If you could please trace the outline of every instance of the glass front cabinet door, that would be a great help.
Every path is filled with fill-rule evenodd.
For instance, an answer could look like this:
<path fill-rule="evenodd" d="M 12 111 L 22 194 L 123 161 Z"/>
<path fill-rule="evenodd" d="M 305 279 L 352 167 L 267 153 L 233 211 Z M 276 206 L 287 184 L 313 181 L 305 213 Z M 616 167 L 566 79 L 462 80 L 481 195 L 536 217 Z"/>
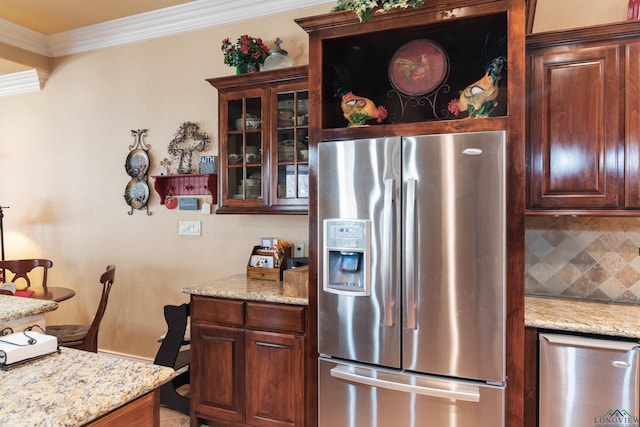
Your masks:
<path fill-rule="evenodd" d="M 308 178 L 308 124 L 309 120 L 307 78 L 307 67 L 305 66 L 207 80 L 219 91 L 219 147 L 220 165 L 219 172 L 220 192 L 218 213 L 307 213 L 309 193 Z"/>

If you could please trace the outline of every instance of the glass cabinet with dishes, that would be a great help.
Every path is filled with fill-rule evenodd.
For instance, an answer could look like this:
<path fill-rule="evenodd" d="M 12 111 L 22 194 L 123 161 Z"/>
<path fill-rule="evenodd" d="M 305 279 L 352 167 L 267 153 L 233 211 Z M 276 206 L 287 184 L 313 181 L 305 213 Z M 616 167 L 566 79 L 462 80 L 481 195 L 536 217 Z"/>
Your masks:
<path fill-rule="evenodd" d="M 219 172 L 220 192 L 218 213 L 307 213 L 309 193 L 308 188 L 308 113 L 307 67 L 303 66 L 218 78 L 208 79 L 209 83 L 219 90 L 219 149 L 220 165 Z"/>

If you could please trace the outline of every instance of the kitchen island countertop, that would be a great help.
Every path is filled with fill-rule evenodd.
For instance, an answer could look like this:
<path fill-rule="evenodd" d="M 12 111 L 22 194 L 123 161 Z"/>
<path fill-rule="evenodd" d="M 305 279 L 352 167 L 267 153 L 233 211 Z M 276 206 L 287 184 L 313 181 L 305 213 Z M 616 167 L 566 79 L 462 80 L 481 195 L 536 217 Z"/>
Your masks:
<path fill-rule="evenodd" d="M 56 310 L 58 305 L 55 301 L 40 300 L 28 298 L 5 295 L 0 295 L 0 324 L 9 321 Z"/>
<path fill-rule="evenodd" d="M 640 338 L 640 305 L 580 300 L 554 297 L 525 296 L 525 326 L 560 331 L 566 331 L 631 338 Z"/>
<path fill-rule="evenodd" d="M 204 296 L 267 302 L 298 305 L 308 305 L 308 299 L 304 298 L 287 296 L 284 295 L 282 282 L 253 279 L 248 278 L 244 273 L 214 280 L 183 288 L 182 292 L 187 294 Z"/>
<path fill-rule="evenodd" d="M 99 354 L 61 347 L 61 354 L 53 354 L 6 371 L 0 371 L 0 425 L 23 427 L 53 426 L 60 427 L 84 425 L 152 391 L 173 378 L 175 371 L 170 368 L 108 355 Z"/>

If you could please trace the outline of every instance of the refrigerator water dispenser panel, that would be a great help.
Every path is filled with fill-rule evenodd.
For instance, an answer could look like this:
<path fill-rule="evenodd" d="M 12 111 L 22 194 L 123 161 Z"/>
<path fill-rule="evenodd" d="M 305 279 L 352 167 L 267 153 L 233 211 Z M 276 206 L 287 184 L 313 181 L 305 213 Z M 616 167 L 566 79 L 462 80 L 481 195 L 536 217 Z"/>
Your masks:
<path fill-rule="evenodd" d="M 371 220 L 349 219 L 326 219 L 323 221 L 324 233 L 323 291 L 332 293 L 359 296 L 370 296 L 370 227 Z"/>

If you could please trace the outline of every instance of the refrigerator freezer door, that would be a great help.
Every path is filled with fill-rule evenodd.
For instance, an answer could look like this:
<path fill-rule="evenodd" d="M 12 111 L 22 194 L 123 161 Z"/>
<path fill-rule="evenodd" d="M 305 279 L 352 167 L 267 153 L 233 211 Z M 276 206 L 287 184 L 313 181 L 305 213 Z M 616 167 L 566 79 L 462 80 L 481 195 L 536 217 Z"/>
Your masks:
<path fill-rule="evenodd" d="M 640 348 L 637 342 L 615 341 L 554 334 L 540 334 L 539 377 L 539 427 L 609 426 L 636 427 L 640 425 L 640 406 L 639 401 L 640 379 L 639 362 Z"/>
<path fill-rule="evenodd" d="M 504 386 L 488 386 L 480 382 L 462 381 L 451 381 L 424 375 L 410 375 L 387 369 L 376 369 L 369 366 L 342 363 L 320 358 L 319 369 L 320 397 L 319 404 L 319 427 L 360 427 L 365 426 L 388 427 L 420 427 L 427 426 L 472 427 L 484 426 L 499 427 L 504 426 L 504 409 L 505 391 Z"/>
<path fill-rule="evenodd" d="M 323 248 L 318 251 L 319 313 L 318 330 L 318 345 L 319 353 L 341 358 L 392 367 L 400 367 L 400 297 L 399 274 L 400 252 L 398 248 L 400 201 L 400 138 L 386 138 L 366 140 L 322 142 L 318 145 L 318 206 L 319 242 L 324 242 L 324 225 L 335 223 L 326 219 L 366 220 L 370 231 L 367 252 L 362 258 L 365 262 L 368 276 L 365 281 L 371 285 L 367 292 L 347 292 L 348 286 L 341 287 L 344 292 L 335 293 L 340 287 L 330 283 L 331 291 L 324 291 L 325 275 L 341 266 L 324 266 L 332 261 Z"/>
<path fill-rule="evenodd" d="M 506 132 L 500 131 L 408 137 L 403 139 L 404 227 L 403 275 L 406 286 L 403 348 L 403 368 L 412 371 L 500 383 L 505 382 L 505 228 L 506 224 L 505 187 L 505 158 Z"/>

